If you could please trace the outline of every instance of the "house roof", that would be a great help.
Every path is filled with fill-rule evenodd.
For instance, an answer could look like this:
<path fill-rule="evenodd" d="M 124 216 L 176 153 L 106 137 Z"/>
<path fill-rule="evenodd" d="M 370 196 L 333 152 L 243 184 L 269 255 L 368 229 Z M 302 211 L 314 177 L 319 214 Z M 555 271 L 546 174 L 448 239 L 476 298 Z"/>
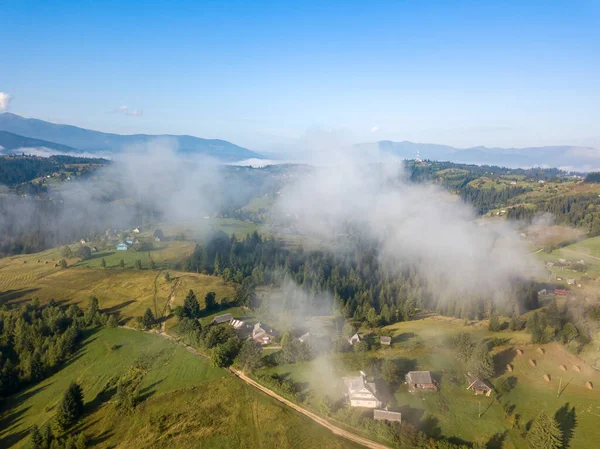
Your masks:
<path fill-rule="evenodd" d="M 468 389 L 472 389 L 478 391 L 490 391 L 491 389 L 483 380 L 476 376 L 475 376 L 468 374 L 466 376 L 468 384 L 469 384 Z"/>
<path fill-rule="evenodd" d="M 391 343 L 391 337 L 389 336 L 381 336 L 380 338 L 380 342 L 383 343 Z"/>
<path fill-rule="evenodd" d="M 233 319 L 232 314 L 228 313 L 223 315 L 217 316 L 213 319 L 213 323 L 220 324 L 224 323 L 229 322 Z"/>
<path fill-rule="evenodd" d="M 432 384 L 433 382 L 429 371 L 412 371 L 407 374 L 407 379 L 409 383 L 420 384 Z"/>
<path fill-rule="evenodd" d="M 308 332 L 299 337 L 299 340 L 302 342 L 304 342 L 310 338 L 311 334 Z"/>
<path fill-rule="evenodd" d="M 381 420 L 394 421 L 401 422 L 401 413 L 397 412 L 394 412 L 385 410 L 375 409 L 374 412 L 374 419 L 377 420 Z"/>
<path fill-rule="evenodd" d="M 377 390 L 375 383 L 366 382 L 365 376 L 361 372 L 361 375 L 354 377 L 344 377 L 343 380 L 348 389 L 351 397 L 355 393 L 364 389 L 366 389 L 376 396 Z"/>

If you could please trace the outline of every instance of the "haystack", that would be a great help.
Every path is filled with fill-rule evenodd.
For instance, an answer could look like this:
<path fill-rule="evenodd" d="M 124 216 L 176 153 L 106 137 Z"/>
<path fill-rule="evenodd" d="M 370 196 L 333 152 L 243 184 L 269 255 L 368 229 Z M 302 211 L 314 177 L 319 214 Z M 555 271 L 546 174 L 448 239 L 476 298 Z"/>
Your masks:
<path fill-rule="evenodd" d="M 560 369 L 563 371 L 567 371 L 567 367 L 564 365 L 560 365 Z"/>
<path fill-rule="evenodd" d="M 506 367 L 507 371 L 512 372 L 513 372 L 513 366 L 511 364 L 507 364 Z"/>
<path fill-rule="evenodd" d="M 529 364 L 533 367 L 537 366 L 536 365 L 536 361 L 532 359 L 529 359 Z"/>
<path fill-rule="evenodd" d="M 545 374 L 543 377 L 543 378 L 546 382 L 550 382 L 551 380 L 551 378 L 549 374 Z"/>
<path fill-rule="evenodd" d="M 517 349 L 516 351 L 519 356 L 523 355 L 523 350 L 521 349 Z"/>
<path fill-rule="evenodd" d="M 545 352 L 545 350 L 544 349 L 540 347 L 540 348 L 537 349 L 537 352 L 541 354 L 544 354 Z"/>
<path fill-rule="evenodd" d="M 590 389 L 593 389 L 593 385 L 592 383 L 588 381 L 588 383 L 587 381 L 585 385 L 588 389 L 592 390 Z"/>
<path fill-rule="evenodd" d="M 573 368 L 576 372 L 581 372 L 581 368 L 577 365 L 574 365 Z"/>

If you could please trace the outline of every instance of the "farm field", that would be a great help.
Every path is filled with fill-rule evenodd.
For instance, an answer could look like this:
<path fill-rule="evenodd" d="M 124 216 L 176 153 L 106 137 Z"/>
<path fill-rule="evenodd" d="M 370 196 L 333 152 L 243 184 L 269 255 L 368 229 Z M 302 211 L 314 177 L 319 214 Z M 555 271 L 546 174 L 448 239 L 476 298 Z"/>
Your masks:
<path fill-rule="evenodd" d="M 567 266 L 554 266 L 549 269 L 554 277 L 570 278 L 579 279 L 584 275 L 594 279 L 600 275 L 600 237 L 592 237 L 555 250 L 550 253 L 541 252 L 535 255 L 544 262 L 552 262 L 556 263 L 559 259 L 564 259 L 568 261 L 575 261 L 584 260 L 587 269 L 584 271 L 577 271 L 572 269 Z"/>
<path fill-rule="evenodd" d="M 191 447 L 214 448 L 235 448 L 248 445 L 264 448 L 351 448 L 358 447 L 340 439 L 311 421 L 248 386 L 224 370 L 212 367 L 209 362 L 158 336 L 122 329 L 101 329 L 87 337 L 74 359 L 54 375 L 7 401 L 0 416 L 0 447 L 26 447 L 28 429 L 32 424 L 42 425 L 54 416 L 56 406 L 70 382 L 77 381 L 82 385 L 86 405 L 83 419 L 76 429 L 86 433 L 95 448 L 187 448 Z M 138 405 L 134 414 L 124 416 L 109 402 L 110 396 L 103 392 L 108 381 L 116 379 L 128 371 L 133 365 L 144 367 L 144 376 L 139 389 L 144 401 Z"/>
<path fill-rule="evenodd" d="M 448 338 L 461 332 L 469 332 L 474 340 L 496 337 L 505 339 L 505 343 L 493 349 L 497 376 L 490 380 L 498 392 L 507 380 L 514 387 L 502 396 L 501 401 L 515 405 L 514 413 L 519 414 L 523 426 L 542 410 L 554 415 L 560 409 L 565 412 L 567 406 L 570 413 L 575 409 L 576 423 L 570 447 L 593 449 L 600 436 L 597 420 L 600 415 L 600 391 L 586 389 L 585 383 L 600 384 L 600 374 L 557 344 L 544 345 L 545 354 L 537 352 L 538 346 L 528 345 L 529 335 L 523 332 L 490 332 L 482 325 L 463 326 L 462 321 L 437 317 L 430 317 L 385 327 L 393 336 L 391 347 L 380 347 L 375 336 L 364 335 L 372 342 L 372 349 L 367 355 L 390 359 L 398 364 L 403 374 L 411 370 L 429 370 L 436 381 L 440 382 L 440 390 L 436 393 L 409 393 L 403 384 L 394 392 L 386 391 L 387 385 L 378 386 L 392 408 L 401 412 L 404 419 L 419 426 L 429 434 L 436 437 L 451 437 L 459 441 L 479 441 L 501 443 L 503 448 L 524 449 L 528 447 L 518 431 L 509 425 L 499 402 L 492 397 L 476 396 L 466 389 L 463 371 L 454 353 L 446 344 Z M 309 362 L 278 366 L 262 370 L 286 376 L 303 386 L 309 408 L 316 408 L 324 395 L 339 399 L 344 390 L 341 377 L 359 373 L 345 369 L 344 358 L 358 356 L 336 354 L 331 356 L 320 356 Z M 506 367 L 510 363 L 514 368 L 513 373 L 507 372 Z M 524 355 L 518 356 L 515 348 L 524 349 Z M 529 358 L 536 361 L 536 367 L 529 366 Z M 550 383 L 542 379 L 545 374 L 550 376 Z M 562 394 L 556 398 L 560 382 Z M 561 370 L 560 365 L 565 365 L 567 372 Z M 579 366 L 582 372 L 577 372 L 574 366 Z M 482 417 L 478 418 L 481 409 Z"/>
<path fill-rule="evenodd" d="M 186 260 L 190 257 L 194 250 L 195 246 L 195 242 L 185 241 L 172 241 L 167 243 L 163 242 L 153 242 L 154 249 L 150 251 L 138 251 L 131 249 L 124 251 L 117 251 L 114 244 L 108 248 L 97 253 L 93 253 L 90 259 L 82 261 L 73 260 L 73 267 L 97 268 L 101 268 L 101 261 L 104 257 L 107 269 L 116 268 L 120 268 L 120 261 L 123 260 L 126 268 L 134 268 L 136 260 L 140 260 L 144 269 L 149 267 L 151 257 L 155 263 L 157 268 L 166 269 L 183 268 Z"/>
<path fill-rule="evenodd" d="M 175 236 L 183 234 L 186 239 L 197 240 L 203 240 L 210 232 L 217 231 L 221 231 L 229 235 L 234 234 L 237 239 L 241 239 L 249 233 L 259 230 L 259 226 L 255 223 L 226 218 L 214 218 L 210 217 L 203 220 L 191 222 L 181 222 L 174 224 L 166 224 L 159 227 L 164 231 L 166 235 L 171 235 Z"/>
<path fill-rule="evenodd" d="M 43 253 L 0 259 L 0 302 L 27 300 L 36 294 L 43 304 L 51 299 L 79 304 L 84 307 L 91 296 L 97 296 L 102 309 L 112 312 L 118 311 L 121 316 L 128 318 L 142 315 L 147 307 L 161 315 L 169 299 L 174 296 L 174 305 L 181 304 L 190 289 L 194 290 L 202 306 L 206 294 L 211 291 L 215 291 L 218 301 L 225 297 L 232 298 L 235 292 L 233 288 L 218 277 L 186 272 L 170 271 L 172 282 L 166 282 L 162 271 L 123 269 L 93 269 L 74 266 L 66 269 L 55 268 L 51 258 L 57 250 L 52 250 Z M 43 262 L 50 259 L 48 265 Z"/>

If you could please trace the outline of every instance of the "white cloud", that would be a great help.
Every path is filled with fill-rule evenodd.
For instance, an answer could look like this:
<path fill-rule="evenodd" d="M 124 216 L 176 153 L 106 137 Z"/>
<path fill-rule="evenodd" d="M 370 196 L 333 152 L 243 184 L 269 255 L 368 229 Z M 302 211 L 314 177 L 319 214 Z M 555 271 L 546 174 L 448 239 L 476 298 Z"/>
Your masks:
<path fill-rule="evenodd" d="M 117 113 L 121 113 L 128 116 L 139 117 L 143 116 L 143 110 L 134 109 L 130 109 L 128 105 L 122 105 L 117 108 L 112 111 L 112 112 Z"/>
<path fill-rule="evenodd" d="M 375 126 L 371 128 L 371 132 L 374 133 L 378 131 L 379 131 L 380 128 L 377 126 Z"/>
<path fill-rule="evenodd" d="M 2 92 L 0 92 L 0 112 L 6 111 L 9 107 L 12 99 L 12 96 L 6 93 Z"/>

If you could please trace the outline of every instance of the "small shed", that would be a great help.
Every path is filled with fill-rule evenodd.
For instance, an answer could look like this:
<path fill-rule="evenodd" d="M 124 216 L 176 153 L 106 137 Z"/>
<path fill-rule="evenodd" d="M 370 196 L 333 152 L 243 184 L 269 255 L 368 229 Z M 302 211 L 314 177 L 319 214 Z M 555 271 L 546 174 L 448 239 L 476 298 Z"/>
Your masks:
<path fill-rule="evenodd" d="M 310 339 L 311 335 L 309 331 L 298 338 L 300 342 L 306 343 Z"/>
<path fill-rule="evenodd" d="M 350 337 L 348 341 L 349 341 L 350 345 L 353 345 L 358 342 L 361 341 L 361 338 L 359 334 L 357 333 L 356 333 L 351 337 Z"/>
<path fill-rule="evenodd" d="M 401 423 L 402 421 L 400 412 L 394 412 L 386 410 L 376 409 L 375 408 L 373 418 L 377 421 L 383 421 L 396 422 Z"/>
<path fill-rule="evenodd" d="M 232 314 L 228 313 L 226 314 L 217 316 L 212 320 L 211 324 L 217 324 L 230 323 L 233 319 Z"/>
<path fill-rule="evenodd" d="M 468 374 L 466 376 L 468 384 L 467 390 L 473 390 L 475 393 L 475 395 L 479 395 L 483 394 L 488 397 L 489 397 L 492 391 L 491 387 L 490 387 L 481 379 L 479 377 Z"/>
<path fill-rule="evenodd" d="M 389 336 L 381 336 L 380 339 L 380 344 L 390 346 L 392 338 Z"/>
<path fill-rule="evenodd" d="M 406 382 L 408 386 L 408 391 L 412 393 L 419 391 L 437 391 L 437 388 L 433 382 L 430 371 L 411 371 L 405 376 Z"/>

